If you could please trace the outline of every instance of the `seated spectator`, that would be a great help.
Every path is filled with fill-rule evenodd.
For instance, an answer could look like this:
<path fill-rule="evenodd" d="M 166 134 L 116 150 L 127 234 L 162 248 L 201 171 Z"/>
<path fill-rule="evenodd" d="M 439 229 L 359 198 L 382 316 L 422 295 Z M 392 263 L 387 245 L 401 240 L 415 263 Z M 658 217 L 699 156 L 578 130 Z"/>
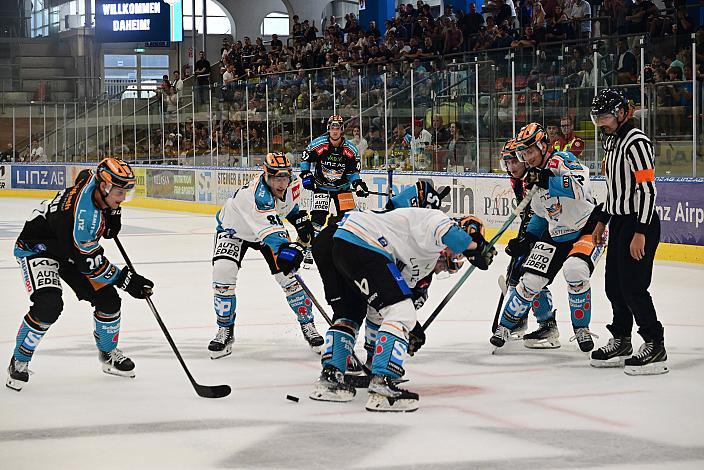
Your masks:
<path fill-rule="evenodd" d="M 432 120 L 432 126 L 431 133 L 433 146 L 434 145 L 439 148 L 439 147 L 446 146 L 452 137 L 449 130 L 443 125 L 443 117 L 437 113 Z"/>
<path fill-rule="evenodd" d="M 529 47 L 536 46 L 537 42 L 534 36 L 532 26 L 525 26 L 524 33 L 519 39 L 512 41 L 511 47 Z"/>
<path fill-rule="evenodd" d="M 556 148 L 560 149 L 564 147 L 565 143 L 564 138 L 560 134 L 559 123 L 551 120 L 547 122 L 546 130 L 548 135 L 549 143 L 549 148 Z"/>
<path fill-rule="evenodd" d="M 29 162 L 37 163 L 42 162 L 47 162 L 48 160 L 46 153 L 43 147 L 39 143 L 38 139 L 33 139 L 31 142 L 31 147 L 29 153 Z"/>
<path fill-rule="evenodd" d="M 628 49 L 628 44 L 625 38 L 619 38 L 617 42 L 617 51 L 618 57 L 616 66 L 617 66 L 616 70 L 619 84 L 623 84 L 636 83 L 637 77 L 637 64 L 635 55 Z"/>

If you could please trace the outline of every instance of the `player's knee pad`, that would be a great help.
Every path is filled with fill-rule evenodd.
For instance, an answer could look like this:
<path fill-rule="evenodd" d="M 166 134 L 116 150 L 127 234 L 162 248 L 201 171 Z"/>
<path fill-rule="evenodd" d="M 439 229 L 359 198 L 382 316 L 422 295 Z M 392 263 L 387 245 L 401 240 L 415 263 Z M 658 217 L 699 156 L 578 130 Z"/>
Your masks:
<path fill-rule="evenodd" d="M 57 288 L 42 288 L 35 291 L 30 298 L 32 305 L 29 310 L 30 315 L 35 321 L 50 325 L 56 322 L 62 311 L 64 304 L 62 298 L 62 291 Z"/>
<path fill-rule="evenodd" d="M 213 268 L 212 285 L 216 295 L 231 296 L 235 294 L 235 291 L 239 267 L 233 260 L 227 259 L 218 259 L 213 262 Z"/>
<path fill-rule="evenodd" d="M 516 293 L 525 299 L 532 301 L 548 283 L 548 279 L 542 276 L 540 276 L 531 272 L 526 272 L 521 278 L 516 288 Z"/>
<path fill-rule="evenodd" d="M 121 299 L 115 287 L 113 286 L 106 286 L 102 288 L 93 296 L 92 303 L 97 312 L 100 312 L 101 315 L 105 317 L 119 316 L 121 308 Z"/>
<path fill-rule="evenodd" d="M 566 259 L 563 266 L 563 274 L 567 283 L 569 294 L 580 294 L 585 292 L 590 289 L 590 279 L 591 273 L 589 265 L 583 258 L 572 256 Z"/>
<path fill-rule="evenodd" d="M 397 336 L 407 340 L 409 331 L 414 327 L 417 320 L 417 316 L 415 308 L 411 299 L 405 299 L 400 302 L 382 308 L 379 313 L 384 320 L 380 327 L 379 331 L 388 331 L 393 333 Z"/>

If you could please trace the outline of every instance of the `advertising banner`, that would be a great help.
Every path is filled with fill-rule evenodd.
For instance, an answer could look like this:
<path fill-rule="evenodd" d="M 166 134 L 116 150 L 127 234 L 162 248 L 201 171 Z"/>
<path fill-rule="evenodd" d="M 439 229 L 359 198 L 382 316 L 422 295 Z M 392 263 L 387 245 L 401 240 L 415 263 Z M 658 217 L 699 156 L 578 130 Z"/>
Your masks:
<path fill-rule="evenodd" d="M 11 170 L 11 184 L 13 189 L 31 189 L 54 190 L 66 189 L 66 167 L 62 165 L 12 165 Z"/>
<path fill-rule="evenodd" d="M 179 200 L 184 201 L 195 201 L 195 170 L 156 168 L 147 168 L 146 175 L 148 196 L 153 198 Z"/>
<path fill-rule="evenodd" d="M 704 187 L 701 183 L 684 181 L 680 178 L 676 181 L 666 181 L 660 182 L 656 180 L 657 191 L 656 210 L 661 220 L 661 242 L 695 245 L 704 246 Z"/>
<path fill-rule="evenodd" d="M 11 165 L 0 165 L 0 189 L 10 189 L 11 185 L 11 180 L 10 176 L 11 170 Z"/>
<path fill-rule="evenodd" d="M 214 170 L 198 170 L 196 173 L 196 202 L 208 204 L 215 204 L 214 177 Z"/>
<path fill-rule="evenodd" d="M 138 198 L 142 198 L 147 197 L 146 182 L 146 168 L 140 167 L 133 167 L 133 171 L 135 175 L 135 191 L 134 196 Z"/>
<path fill-rule="evenodd" d="M 217 205 L 221 205 L 240 188 L 254 178 L 261 174 L 261 170 L 254 169 L 252 170 L 213 170 L 215 175 L 216 195 L 216 201 Z"/>

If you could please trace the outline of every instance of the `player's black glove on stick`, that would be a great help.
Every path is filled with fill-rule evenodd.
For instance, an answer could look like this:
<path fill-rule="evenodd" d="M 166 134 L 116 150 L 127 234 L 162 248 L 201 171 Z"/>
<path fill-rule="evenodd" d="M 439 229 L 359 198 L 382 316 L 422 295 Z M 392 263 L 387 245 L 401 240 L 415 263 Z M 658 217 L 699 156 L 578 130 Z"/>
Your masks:
<path fill-rule="evenodd" d="M 139 299 L 143 299 L 152 295 L 152 288 L 154 287 L 154 283 L 150 280 L 136 273 L 129 266 L 125 266 L 121 271 L 116 283 L 118 287 L 126 291 L 133 297 Z"/>

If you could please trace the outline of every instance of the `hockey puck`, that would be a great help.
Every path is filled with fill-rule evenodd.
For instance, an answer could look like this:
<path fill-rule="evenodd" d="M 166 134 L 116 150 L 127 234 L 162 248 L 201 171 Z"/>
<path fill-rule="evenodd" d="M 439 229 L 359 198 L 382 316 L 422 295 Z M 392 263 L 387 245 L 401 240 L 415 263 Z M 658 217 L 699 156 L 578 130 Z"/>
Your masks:
<path fill-rule="evenodd" d="M 287 399 L 294 402 L 299 402 L 299 398 L 295 396 L 289 395 L 287 395 L 286 398 Z"/>

